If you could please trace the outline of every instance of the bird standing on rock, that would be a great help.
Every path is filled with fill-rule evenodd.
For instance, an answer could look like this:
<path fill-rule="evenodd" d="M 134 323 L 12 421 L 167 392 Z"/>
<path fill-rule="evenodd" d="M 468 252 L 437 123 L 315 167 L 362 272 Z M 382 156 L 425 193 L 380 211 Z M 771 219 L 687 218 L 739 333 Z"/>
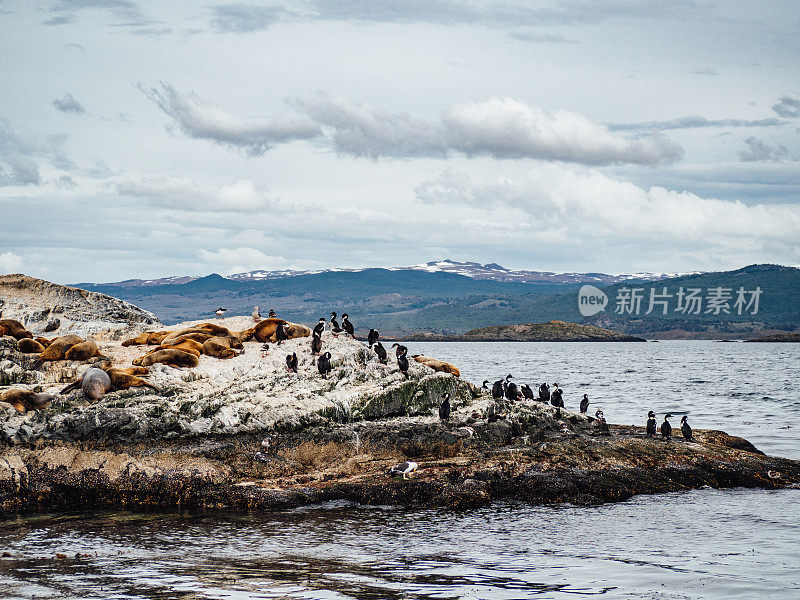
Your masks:
<path fill-rule="evenodd" d="M 550 391 L 548 383 L 542 383 L 539 388 L 539 401 L 546 403 L 550 401 Z"/>
<path fill-rule="evenodd" d="M 321 337 L 325 329 L 326 320 L 324 318 L 320 318 L 317 324 L 313 329 L 313 334 L 318 336 Z"/>
<path fill-rule="evenodd" d="M 351 335 L 349 336 L 354 337 L 354 327 L 350 321 L 349 322 L 348 314 L 344 313 L 342 316 L 342 327 L 346 334 Z"/>
<path fill-rule="evenodd" d="M 275 318 L 277 317 L 276 313 L 274 309 L 270 309 L 268 314 L 268 318 Z"/>
<path fill-rule="evenodd" d="M 529 400 L 533 400 L 534 396 L 533 391 L 528 384 L 525 384 L 521 386 L 520 390 L 524 398 Z"/>
<path fill-rule="evenodd" d="M 691 426 L 688 423 L 688 418 L 685 414 L 681 420 L 681 429 L 683 436 L 686 441 L 693 441 L 692 436 L 693 434 Z"/>
<path fill-rule="evenodd" d="M 516 384 L 509 380 L 514 377 L 510 374 L 506 375 L 505 392 L 505 396 L 509 401 L 513 402 L 518 400 L 519 393 Z"/>
<path fill-rule="evenodd" d="M 656 433 L 657 423 L 655 416 L 655 413 L 651 410 L 648 414 L 648 418 L 646 426 L 646 433 L 648 437 L 654 437 Z"/>
<path fill-rule="evenodd" d="M 408 378 L 409 362 L 406 356 L 405 352 L 397 356 L 397 361 L 398 367 L 404 378 Z"/>
<path fill-rule="evenodd" d="M 672 427 L 668 420 L 672 415 L 668 413 L 664 416 L 664 421 L 661 425 L 660 430 L 663 437 L 668 441 L 671 437 L 672 431 Z"/>
<path fill-rule="evenodd" d="M 330 363 L 331 353 L 327 352 L 319 356 L 317 362 L 318 370 L 320 374 L 323 378 L 327 378 L 327 375 L 331 372 L 332 368 Z"/>
<path fill-rule="evenodd" d="M 564 404 L 562 396 L 562 390 L 559 388 L 557 383 L 553 383 L 554 387 L 555 388 L 551 394 L 551 404 L 558 408 L 563 408 Z"/>
<path fill-rule="evenodd" d="M 255 306 L 252 315 L 253 320 L 257 322 L 261 320 L 261 318 L 260 311 L 258 306 Z"/>
<path fill-rule="evenodd" d="M 588 410 L 589 404 L 588 394 L 584 394 L 582 399 L 580 403 L 580 413 L 582 414 L 586 414 Z"/>
<path fill-rule="evenodd" d="M 311 352 L 312 356 L 316 356 L 321 352 L 322 346 L 322 341 L 321 336 L 317 336 L 316 332 L 312 335 L 311 346 Z"/>
<path fill-rule="evenodd" d="M 400 475 L 405 480 L 407 476 L 414 472 L 418 467 L 418 463 L 411 461 L 406 461 L 394 466 L 393 466 L 387 471 L 387 475 L 393 476 Z"/>
<path fill-rule="evenodd" d="M 285 324 L 281 323 L 277 327 L 275 331 L 276 344 L 279 345 L 284 341 L 290 338 L 289 337 Z"/>
<path fill-rule="evenodd" d="M 377 355 L 378 359 L 381 364 L 387 364 L 388 360 L 387 351 L 380 342 L 376 342 L 373 348 Z"/>
<path fill-rule="evenodd" d="M 442 397 L 443 399 L 442 403 L 439 408 L 439 418 L 443 423 L 447 423 L 449 419 L 451 412 L 451 406 L 449 401 L 450 395 L 449 393 L 445 393 Z"/>
<path fill-rule="evenodd" d="M 379 332 L 373 328 L 371 328 L 368 335 L 368 346 L 371 347 L 378 341 L 379 337 Z"/>
<path fill-rule="evenodd" d="M 288 372 L 297 373 L 298 371 L 298 358 L 295 352 L 291 354 L 287 354 L 286 358 L 287 370 Z"/>
<path fill-rule="evenodd" d="M 219 318 L 223 318 L 225 313 L 228 310 L 225 308 L 220 307 L 215 311 L 215 315 Z"/>
<path fill-rule="evenodd" d="M 493 399 L 498 400 L 504 398 L 505 388 L 505 380 L 501 379 L 494 382 L 492 389 L 492 395 Z"/>
<path fill-rule="evenodd" d="M 605 433 L 609 433 L 609 428 L 606 422 L 603 411 L 600 409 L 598 409 L 595 414 L 597 425 L 600 430 Z"/>
<path fill-rule="evenodd" d="M 344 330 L 340 326 L 336 318 L 336 313 L 332 311 L 330 321 L 330 326 L 331 332 L 337 339 L 340 334 L 344 333 Z"/>

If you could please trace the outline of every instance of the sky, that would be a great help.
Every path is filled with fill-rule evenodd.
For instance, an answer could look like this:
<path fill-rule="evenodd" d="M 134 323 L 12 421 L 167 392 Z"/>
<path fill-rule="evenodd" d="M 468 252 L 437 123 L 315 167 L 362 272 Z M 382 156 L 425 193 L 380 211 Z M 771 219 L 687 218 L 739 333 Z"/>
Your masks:
<path fill-rule="evenodd" d="M 653 0 L 478 2 L 431 0 L 315 0 L 278 3 L 105 0 L 0 1 L 0 273 L 20 272 L 61 283 L 282 269 L 403 266 L 448 258 L 530 270 L 623 273 L 732 269 L 755 263 L 800 264 L 800 2 Z"/>

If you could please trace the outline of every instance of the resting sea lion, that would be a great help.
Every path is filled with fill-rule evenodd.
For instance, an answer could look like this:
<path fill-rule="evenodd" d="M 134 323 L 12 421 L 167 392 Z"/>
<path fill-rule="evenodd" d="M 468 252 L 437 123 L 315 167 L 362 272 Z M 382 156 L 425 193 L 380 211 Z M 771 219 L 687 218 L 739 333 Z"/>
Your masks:
<path fill-rule="evenodd" d="M 65 394 L 80 387 L 85 395 L 94 401 L 98 400 L 107 392 L 111 390 L 112 386 L 110 377 L 104 370 L 96 367 L 90 367 L 83 375 L 81 379 L 69 385 L 62 390 L 60 394 Z"/>
<path fill-rule="evenodd" d="M 239 338 L 240 341 L 244 342 L 252 340 L 255 334 L 255 327 L 237 332 L 233 332 L 232 336 L 233 335 Z"/>
<path fill-rule="evenodd" d="M 186 330 L 183 332 L 177 332 L 163 339 L 160 345 L 165 346 L 170 346 L 174 344 L 179 343 L 187 339 L 190 339 L 202 343 L 206 340 L 214 336 L 210 332 L 199 330 L 194 330 L 192 331 Z"/>
<path fill-rule="evenodd" d="M 24 412 L 43 408 L 53 400 L 54 396 L 50 394 L 19 389 L 11 389 L 0 394 L 0 401 L 9 403 L 19 412 Z"/>
<path fill-rule="evenodd" d="M 110 379 L 113 390 L 121 390 L 128 389 L 132 387 L 149 387 L 158 393 L 159 392 L 158 388 L 136 375 L 127 372 L 128 369 L 109 368 L 105 370 Z"/>
<path fill-rule="evenodd" d="M 203 343 L 192 339 L 184 339 L 176 343 L 172 343 L 167 345 L 163 344 L 153 349 L 149 353 L 164 349 L 173 348 L 180 349 L 192 353 L 199 357 L 203 352 Z"/>
<path fill-rule="evenodd" d="M 104 356 L 99 353 L 99 348 L 94 340 L 88 340 L 74 345 L 65 352 L 64 357 L 67 360 L 80 361 L 84 361 L 95 356 Z"/>
<path fill-rule="evenodd" d="M 435 370 L 436 371 L 448 373 L 455 375 L 456 377 L 460 377 L 460 370 L 452 364 L 422 355 L 415 355 L 411 357 L 417 362 L 425 365 Z"/>
<path fill-rule="evenodd" d="M 18 339 L 29 338 L 33 338 L 32 333 L 26 330 L 24 326 L 19 321 L 12 319 L 4 319 L 0 321 L 0 325 L 4 330 L 4 335 L 10 335 Z"/>
<path fill-rule="evenodd" d="M 67 335 L 61 336 L 53 340 L 40 355 L 40 361 L 51 361 L 62 360 L 65 358 L 65 354 L 72 346 L 84 342 L 83 338 L 73 334 L 69 334 Z"/>
<path fill-rule="evenodd" d="M 173 333 L 172 331 L 159 331 L 155 332 L 144 332 L 133 338 L 126 340 L 122 343 L 123 346 L 142 345 L 156 345 L 160 344 L 162 340 Z"/>
<path fill-rule="evenodd" d="M 221 337 L 223 336 L 215 336 L 205 341 L 202 346 L 204 354 L 224 359 L 233 357 L 238 355 L 237 349 L 243 350 L 243 346 L 241 342 L 237 337 L 233 336 Z"/>
<path fill-rule="evenodd" d="M 139 367 L 137 366 L 124 368 L 118 367 L 114 367 L 110 360 L 105 360 L 95 363 L 93 366 L 100 368 L 108 372 L 108 371 L 112 369 L 131 375 L 143 376 L 149 374 L 149 369 L 146 367 Z"/>
<path fill-rule="evenodd" d="M 230 330 L 222 326 L 211 323 L 206 322 L 198 325 L 192 326 L 191 329 L 203 330 L 211 333 L 215 336 L 227 336 L 231 335 Z"/>
<path fill-rule="evenodd" d="M 274 335 L 278 325 L 287 324 L 285 320 L 273 318 L 269 318 L 261 321 L 254 327 L 254 336 L 257 341 L 264 342 L 275 341 Z"/>
<path fill-rule="evenodd" d="M 156 363 L 162 363 L 176 367 L 196 367 L 199 363 L 199 358 L 193 354 L 185 351 L 173 348 L 168 348 L 151 353 L 133 360 L 133 364 L 137 366 L 150 366 Z"/>
<path fill-rule="evenodd" d="M 35 340 L 36 341 L 44 347 L 46 348 L 47 347 L 51 344 L 51 340 L 48 339 L 43 337 L 36 337 Z"/>
<path fill-rule="evenodd" d="M 43 352 L 45 348 L 42 344 L 37 341 L 33 339 L 27 338 L 22 339 L 18 340 L 18 347 L 20 352 L 28 354 L 37 353 L 37 354 Z"/>

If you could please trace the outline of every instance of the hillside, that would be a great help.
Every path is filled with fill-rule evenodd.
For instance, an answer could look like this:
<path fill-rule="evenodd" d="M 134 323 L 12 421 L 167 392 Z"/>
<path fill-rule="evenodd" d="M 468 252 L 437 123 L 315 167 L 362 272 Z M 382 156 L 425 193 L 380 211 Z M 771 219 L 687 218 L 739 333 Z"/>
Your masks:
<path fill-rule="evenodd" d="M 410 336 L 406 339 L 410 341 L 509 341 L 532 342 L 644 342 L 644 339 L 593 326 L 559 321 L 552 321 L 545 323 L 532 323 L 485 327 L 471 330 L 462 335 L 450 336 L 439 336 L 431 334 L 419 334 Z"/>

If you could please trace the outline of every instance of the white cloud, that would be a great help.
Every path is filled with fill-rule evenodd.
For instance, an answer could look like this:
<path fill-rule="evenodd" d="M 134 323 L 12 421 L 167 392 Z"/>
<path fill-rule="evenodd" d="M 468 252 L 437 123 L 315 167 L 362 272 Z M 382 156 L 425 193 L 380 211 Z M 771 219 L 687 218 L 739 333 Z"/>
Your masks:
<path fill-rule="evenodd" d="M 319 127 L 305 119 L 295 119 L 277 118 L 266 122 L 252 121 L 244 121 L 201 99 L 193 93 L 183 94 L 167 82 L 161 82 L 160 89 L 156 87 L 147 89 L 140 83 L 138 88 L 167 115 L 173 119 L 183 132 L 193 138 L 206 139 L 234 147 L 244 149 L 251 155 L 260 155 L 277 144 L 317 137 L 320 133 Z"/>
<path fill-rule="evenodd" d="M 211 269 L 222 270 L 225 275 L 261 269 L 272 270 L 286 268 L 288 262 L 283 256 L 269 256 L 260 250 L 250 247 L 240 247 L 236 248 L 224 248 L 214 251 L 202 249 L 197 253 L 200 260 L 210 266 Z"/>
<path fill-rule="evenodd" d="M 12 252 L 4 252 L 0 254 L 0 274 L 22 273 L 24 269 L 24 262 L 21 256 Z"/>
<path fill-rule="evenodd" d="M 216 191 L 203 190 L 192 181 L 184 178 L 143 178 L 140 182 L 128 181 L 118 183 L 116 189 L 120 194 L 146 199 L 150 205 L 159 208 L 187 211 L 252 213 L 271 208 L 271 200 L 265 192 L 258 190 L 251 180 L 240 180 L 232 184 L 222 186 Z"/>

